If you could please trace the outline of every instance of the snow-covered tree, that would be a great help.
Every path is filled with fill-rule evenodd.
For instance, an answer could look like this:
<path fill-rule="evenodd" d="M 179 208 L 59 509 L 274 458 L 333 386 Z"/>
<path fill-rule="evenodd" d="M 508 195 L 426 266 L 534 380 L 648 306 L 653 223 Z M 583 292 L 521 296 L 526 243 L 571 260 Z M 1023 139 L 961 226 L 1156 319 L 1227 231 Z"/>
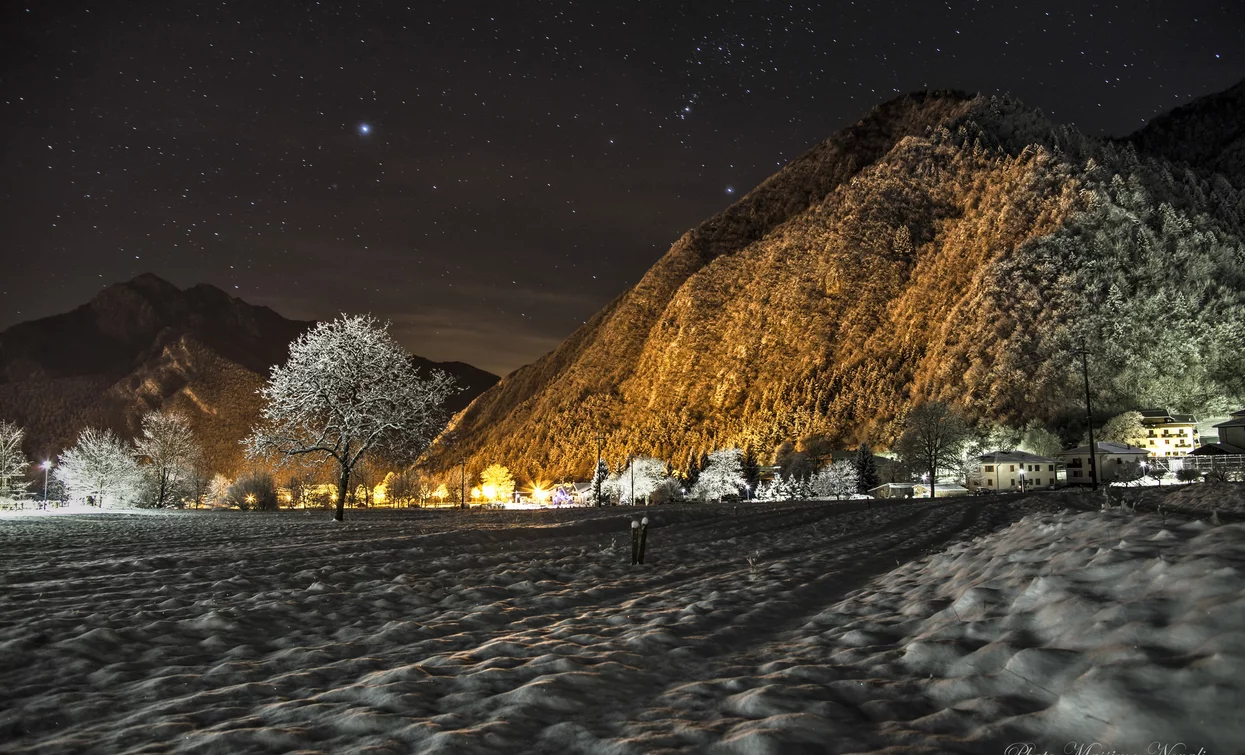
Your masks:
<path fill-rule="evenodd" d="M 1031 421 L 1025 428 L 1023 436 L 1019 446 L 1020 450 L 1046 457 L 1053 457 L 1061 451 L 1062 445 L 1058 435 L 1048 430 L 1037 421 Z"/>
<path fill-rule="evenodd" d="M 512 501 L 515 488 L 515 482 L 509 470 L 504 466 L 495 463 L 486 468 L 481 474 L 481 490 L 485 498 L 491 501 Z"/>
<path fill-rule="evenodd" d="M 25 433 L 24 429 L 13 423 L 0 420 L 0 500 L 9 500 L 23 498 L 28 494 L 29 482 L 26 478 L 29 464 L 22 447 Z"/>
<path fill-rule="evenodd" d="M 453 378 L 435 369 L 423 378 L 408 354 L 388 333 L 387 326 L 366 315 L 342 316 L 332 321 L 319 323 L 292 343 L 287 363 L 273 368 L 268 383 L 260 392 L 265 401 L 261 422 L 246 442 L 251 456 L 260 457 L 273 453 L 286 457 L 305 456 L 335 463 L 338 490 L 335 520 L 344 519 L 344 507 L 352 472 L 365 455 L 380 452 L 397 461 L 413 459 L 443 427 L 445 421 L 444 400 L 455 391 Z"/>
<path fill-rule="evenodd" d="M 733 448 L 715 451 L 709 455 L 706 467 L 700 471 L 698 478 L 691 491 L 691 495 L 694 499 L 703 501 L 716 500 L 720 502 L 725 496 L 739 494 L 747 483 L 743 473 L 743 452 L 739 449 Z"/>
<path fill-rule="evenodd" d="M 144 487 L 141 502 L 146 506 L 161 508 L 177 505 L 181 499 L 192 494 L 191 485 L 196 468 L 201 462 L 201 452 L 187 419 L 180 414 L 152 412 L 143 416 L 141 436 L 135 441 L 136 455 L 143 463 Z"/>
<path fill-rule="evenodd" d="M 834 496 L 838 500 L 845 496 L 850 496 L 857 492 L 858 476 L 855 464 L 850 460 L 845 459 L 834 462 L 818 471 L 811 481 L 813 492 L 820 497 Z"/>
<path fill-rule="evenodd" d="M 1135 411 L 1127 411 L 1112 417 L 1106 421 L 1101 429 L 1094 434 L 1096 441 L 1108 441 L 1122 444 L 1135 445 L 1143 443 L 1146 436 L 1146 430 L 1142 422 L 1142 413 Z M 1084 443 L 1088 444 L 1088 436 L 1085 436 Z"/>
<path fill-rule="evenodd" d="M 99 431 L 88 427 L 79 435 L 76 445 L 59 455 L 55 476 L 64 484 L 67 494 L 72 498 L 94 498 L 97 505 L 103 507 L 106 503 L 117 504 L 133 501 L 139 492 L 142 476 L 131 447 L 120 439 L 110 430 Z"/>
<path fill-rule="evenodd" d="M 904 432 L 895 447 L 904 460 L 915 468 L 929 472 L 930 498 L 934 498 L 934 491 L 939 469 L 958 462 L 961 448 L 968 439 L 969 429 L 961 415 L 953 408 L 943 402 L 935 401 L 918 406 L 907 415 Z"/>
<path fill-rule="evenodd" d="M 616 490 L 621 503 L 632 506 L 638 498 L 646 498 L 655 491 L 665 478 L 665 464 L 657 458 L 640 456 L 632 459 L 616 478 L 611 478 L 612 488 Z"/>
<path fill-rule="evenodd" d="M 206 498 L 208 505 L 217 508 L 227 505 L 228 492 L 232 482 L 222 474 L 217 473 L 212 479 L 208 487 Z"/>
<path fill-rule="evenodd" d="M 786 478 L 778 476 L 770 480 L 763 481 L 758 485 L 757 494 L 758 500 L 767 501 L 784 501 L 805 500 L 812 497 L 813 493 L 811 486 L 808 480 L 794 476 Z"/>

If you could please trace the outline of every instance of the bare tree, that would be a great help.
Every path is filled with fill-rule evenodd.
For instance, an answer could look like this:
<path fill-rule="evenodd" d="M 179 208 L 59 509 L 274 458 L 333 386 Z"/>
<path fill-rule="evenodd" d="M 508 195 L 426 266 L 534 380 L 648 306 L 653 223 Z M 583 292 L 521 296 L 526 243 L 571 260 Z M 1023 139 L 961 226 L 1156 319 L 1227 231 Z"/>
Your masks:
<path fill-rule="evenodd" d="M 152 412 L 145 415 L 142 420 L 142 433 L 135 443 L 137 457 L 146 462 L 143 469 L 147 485 L 144 504 L 158 508 L 164 508 L 177 504 L 181 498 L 191 494 L 190 487 L 196 469 L 201 463 L 201 452 L 187 419 L 180 414 Z"/>
<path fill-rule="evenodd" d="M 943 402 L 937 401 L 919 405 L 908 414 L 904 431 L 896 445 L 896 450 L 904 460 L 919 469 L 927 470 L 929 475 L 930 497 L 934 499 L 938 470 L 959 458 L 959 450 L 969 437 L 970 431 L 968 424 L 958 412 Z"/>
<path fill-rule="evenodd" d="M 428 482 L 416 469 L 412 467 L 391 475 L 386 479 L 386 496 L 396 506 L 410 507 L 412 503 L 423 504 L 431 493 L 429 489 Z"/>
<path fill-rule="evenodd" d="M 380 324 L 370 316 L 342 316 L 332 321 L 320 323 L 291 343 L 289 361 L 273 369 L 268 383 L 260 392 L 265 400 L 262 422 L 245 442 L 253 458 L 274 453 L 286 457 L 308 456 L 336 464 L 338 491 L 335 519 L 342 520 L 352 471 L 365 455 L 382 451 L 395 459 L 414 458 L 445 425 L 444 400 L 455 391 L 453 379 L 444 372 L 433 370 L 427 378 L 422 378 L 407 352 L 388 335 L 387 324 Z"/>
<path fill-rule="evenodd" d="M 13 423 L 0 420 L 0 500 L 7 500 L 23 498 L 27 495 L 30 484 L 26 477 L 29 463 L 23 451 L 24 429 Z"/>
<path fill-rule="evenodd" d="M 88 428 L 79 435 L 76 445 L 60 454 L 55 475 L 65 486 L 67 492 L 71 497 L 82 498 L 92 497 L 101 508 L 107 500 L 121 501 L 133 499 L 137 494 L 141 480 L 141 473 L 134 458 L 132 446 L 122 441 L 110 430 L 98 431 L 92 428 Z"/>

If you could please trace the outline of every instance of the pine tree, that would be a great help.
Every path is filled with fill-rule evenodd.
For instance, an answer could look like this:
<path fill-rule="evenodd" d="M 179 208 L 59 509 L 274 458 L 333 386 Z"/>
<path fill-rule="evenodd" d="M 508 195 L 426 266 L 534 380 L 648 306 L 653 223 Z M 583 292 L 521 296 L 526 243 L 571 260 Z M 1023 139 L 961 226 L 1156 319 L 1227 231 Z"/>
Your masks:
<path fill-rule="evenodd" d="M 605 482 L 610 478 L 610 472 L 607 462 L 602 458 L 598 463 L 592 482 L 592 487 L 591 494 L 593 503 L 598 506 L 605 506 L 606 499 Z"/>
<path fill-rule="evenodd" d="M 857 492 L 864 494 L 881 484 L 874 456 L 866 442 L 862 442 L 857 451 L 854 463 L 857 475 Z"/>

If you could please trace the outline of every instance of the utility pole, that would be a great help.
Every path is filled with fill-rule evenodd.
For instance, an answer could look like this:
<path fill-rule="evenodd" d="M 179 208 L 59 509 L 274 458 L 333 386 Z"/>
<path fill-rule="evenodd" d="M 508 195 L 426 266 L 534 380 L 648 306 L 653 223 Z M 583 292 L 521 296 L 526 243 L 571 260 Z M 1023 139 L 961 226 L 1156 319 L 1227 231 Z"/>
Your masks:
<path fill-rule="evenodd" d="M 630 495 L 632 499 L 631 505 L 635 506 L 635 502 L 634 473 L 634 464 L 635 458 L 633 453 L 630 462 Z"/>
<path fill-rule="evenodd" d="M 1089 378 L 1087 364 L 1087 357 L 1088 349 L 1083 345 L 1079 352 L 1082 360 L 1085 395 L 1087 429 L 1090 451 L 1090 469 L 1092 489 L 1096 491 L 1098 484 L 1098 470 L 1096 462 L 1096 447 L 1092 430 L 1092 414 Z"/>
<path fill-rule="evenodd" d="M 465 496 L 465 458 L 460 463 L 460 483 L 461 487 L 460 492 L 460 507 L 464 509 L 468 508 Z"/>
<path fill-rule="evenodd" d="M 599 476 L 602 458 L 602 446 L 606 436 L 600 434 L 596 434 L 597 450 L 597 461 L 593 471 L 592 482 L 593 488 L 593 494 L 596 506 L 602 506 L 604 505 L 601 499 L 601 483 Z"/>

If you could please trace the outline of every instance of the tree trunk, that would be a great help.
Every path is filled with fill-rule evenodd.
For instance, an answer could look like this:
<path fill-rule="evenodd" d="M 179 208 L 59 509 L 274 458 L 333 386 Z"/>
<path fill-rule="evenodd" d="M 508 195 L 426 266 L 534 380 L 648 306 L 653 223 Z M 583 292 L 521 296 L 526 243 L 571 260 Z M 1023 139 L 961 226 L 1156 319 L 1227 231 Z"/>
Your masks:
<path fill-rule="evenodd" d="M 350 469 L 343 465 L 340 468 L 340 474 L 338 488 L 338 494 L 337 505 L 334 517 L 336 521 L 344 521 L 344 510 L 348 488 Z"/>
<path fill-rule="evenodd" d="M 931 500 L 935 498 L 936 490 L 935 488 L 936 484 L 936 466 L 932 466 L 930 470 L 929 497 Z"/>

